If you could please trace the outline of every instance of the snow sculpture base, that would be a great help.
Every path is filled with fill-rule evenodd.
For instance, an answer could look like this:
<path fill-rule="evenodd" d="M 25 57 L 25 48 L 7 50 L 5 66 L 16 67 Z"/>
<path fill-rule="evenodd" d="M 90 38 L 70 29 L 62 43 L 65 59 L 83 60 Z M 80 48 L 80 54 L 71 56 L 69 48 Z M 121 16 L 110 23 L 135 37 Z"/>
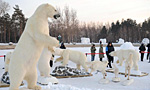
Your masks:
<path fill-rule="evenodd" d="M 10 86 L 9 73 L 7 72 L 5 72 L 0 79 L 0 87 L 9 87 Z M 20 86 L 24 85 L 23 81 Z"/>
<path fill-rule="evenodd" d="M 103 79 L 100 79 L 99 83 L 102 84 L 108 84 L 109 82 L 109 80 L 107 79 L 101 78 Z"/>
<path fill-rule="evenodd" d="M 140 70 L 137 70 L 131 69 L 131 74 L 139 75 L 143 75 L 142 74 Z"/>
<path fill-rule="evenodd" d="M 134 81 L 134 79 L 129 79 L 131 80 L 124 80 L 122 83 L 123 86 L 127 86 L 132 84 Z"/>
<path fill-rule="evenodd" d="M 22 87 L 18 89 L 21 90 L 32 90 L 34 89 L 29 89 L 26 87 Z M 51 90 L 49 89 L 40 89 L 43 90 Z"/>
<path fill-rule="evenodd" d="M 120 78 L 118 77 L 113 77 L 112 80 L 114 82 L 120 82 Z"/>
<path fill-rule="evenodd" d="M 50 82 L 54 84 L 58 84 L 58 79 L 55 77 L 52 76 L 48 77 L 40 76 L 39 75 L 38 80 L 37 82 L 42 85 L 48 85 Z"/>

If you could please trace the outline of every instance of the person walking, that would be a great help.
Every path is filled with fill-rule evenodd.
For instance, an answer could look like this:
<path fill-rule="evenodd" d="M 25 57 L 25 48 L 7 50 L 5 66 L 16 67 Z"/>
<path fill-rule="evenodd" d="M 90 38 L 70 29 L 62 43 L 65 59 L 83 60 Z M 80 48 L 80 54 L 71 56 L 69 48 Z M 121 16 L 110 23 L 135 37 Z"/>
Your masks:
<path fill-rule="evenodd" d="M 110 41 L 106 47 L 106 53 L 108 60 L 108 65 L 111 69 L 112 68 L 111 63 L 112 62 L 113 64 L 114 58 L 108 54 L 113 51 L 114 51 L 114 47 Z"/>
<path fill-rule="evenodd" d="M 91 61 L 94 61 L 95 57 L 95 50 L 96 52 L 95 44 L 92 45 L 90 51 L 91 49 Z"/>
<path fill-rule="evenodd" d="M 149 59 L 150 51 L 150 43 L 148 44 L 147 45 L 147 53 L 148 51 L 147 56 L 147 61 Z"/>
<path fill-rule="evenodd" d="M 104 58 L 103 45 L 104 44 L 100 43 L 99 54 L 100 61 L 102 61 L 102 58 Z"/>
<path fill-rule="evenodd" d="M 66 48 L 63 42 L 62 41 L 60 48 L 62 49 L 66 49 Z"/>
<path fill-rule="evenodd" d="M 144 56 L 144 52 L 146 49 L 143 43 L 142 43 L 140 47 L 139 48 L 141 55 L 141 61 L 143 61 Z"/>

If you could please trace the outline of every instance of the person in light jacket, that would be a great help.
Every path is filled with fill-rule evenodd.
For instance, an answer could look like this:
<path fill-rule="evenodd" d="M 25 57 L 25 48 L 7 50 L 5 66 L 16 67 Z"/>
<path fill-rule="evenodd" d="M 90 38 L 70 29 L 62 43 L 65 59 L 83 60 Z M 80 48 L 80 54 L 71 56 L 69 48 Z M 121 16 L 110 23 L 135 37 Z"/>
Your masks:
<path fill-rule="evenodd" d="M 104 58 L 103 46 L 104 45 L 100 43 L 99 54 L 100 61 L 102 61 L 102 58 Z"/>
<path fill-rule="evenodd" d="M 91 49 L 91 61 L 94 61 L 95 57 L 95 50 L 96 52 L 95 44 L 92 45 L 90 51 Z"/>

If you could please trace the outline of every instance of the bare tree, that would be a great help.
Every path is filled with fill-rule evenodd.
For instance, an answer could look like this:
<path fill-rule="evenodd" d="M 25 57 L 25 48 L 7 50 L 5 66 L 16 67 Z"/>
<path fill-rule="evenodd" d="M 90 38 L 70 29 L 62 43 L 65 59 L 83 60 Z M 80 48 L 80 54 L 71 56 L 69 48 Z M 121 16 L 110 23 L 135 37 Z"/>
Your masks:
<path fill-rule="evenodd" d="M 9 11 L 10 7 L 9 3 L 8 3 L 4 1 L 0 0 L 0 16 L 3 15 L 8 11 Z"/>
<path fill-rule="evenodd" d="M 71 34 L 72 32 L 71 37 L 71 42 L 75 42 L 77 39 L 77 35 L 76 37 L 78 30 L 78 23 L 76 11 L 72 9 L 71 12 L 71 17 L 70 15 L 71 21 Z"/>

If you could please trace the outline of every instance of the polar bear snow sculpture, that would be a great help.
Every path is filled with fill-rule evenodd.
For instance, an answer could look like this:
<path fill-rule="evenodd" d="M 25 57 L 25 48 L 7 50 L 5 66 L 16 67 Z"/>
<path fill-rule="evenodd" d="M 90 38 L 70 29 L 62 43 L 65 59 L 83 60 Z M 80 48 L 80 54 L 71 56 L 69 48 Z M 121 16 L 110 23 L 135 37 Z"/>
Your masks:
<path fill-rule="evenodd" d="M 48 50 L 49 49 L 45 47 L 43 50 L 43 51 L 38 62 L 38 69 L 40 73 L 40 76 L 38 76 L 38 83 L 44 85 L 48 85 L 49 82 L 54 83 L 58 83 L 58 82 L 57 78 L 54 77 L 50 75 L 50 71 L 52 66 L 50 68 L 50 59 L 52 61 L 54 57 L 53 58 L 52 53 Z"/>
<path fill-rule="evenodd" d="M 10 78 L 10 89 L 8 90 L 19 90 L 19 87 L 22 81 L 25 80 L 27 81 L 28 85 L 28 89 L 39 90 L 41 90 L 41 87 L 36 85 L 37 81 L 37 63 L 39 59 L 41 54 L 44 47 L 49 47 L 49 49 L 50 49 L 59 45 L 59 41 L 54 38 L 50 36 L 49 36 L 48 17 L 58 19 L 56 18 L 60 16 L 59 15 L 54 7 L 48 4 L 43 4 L 39 6 L 34 13 L 28 20 L 26 24 L 25 29 L 18 42 L 17 46 L 16 46 L 14 51 L 10 60 L 9 70 Z"/>
<path fill-rule="evenodd" d="M 87 59 L 86 55 L 83 53 L 79 51 L 72 50 L 66 49 L 61 49 L 57 48 L 53 51 L 55 51 L 54 55 L 57 55 L 62 57 L 57 58 L 55 62 L 56 63 L 58 61 L 63 61 L 63 64 L 61 65 L 66 66 L 64 65 L 68 64 L 68 62 L 69 60 L 75 63 L 76 63 L 78 69 L 80 69 L 80 65 L 81 66 L 87 71 L 88 71 L 87 64 L 86 66 Z"/>
<path fill-rule="evenodd" d="M 12 54 L 12 52 L 8 52 L 6 55 L 5 60 L 5 72 L 8 72 L 9 68 L 10 59 Z"/>
<path fill-rule="evenodd" d="M 40 76 L 42 76 L 49 77 L 50 75 L 50 70 L 51 68 L 49 64 L 50 60 L 52 56 L 52 53 L 47 49 L 49 48 L 44 48 L 42 53 L 38 62 L 38 69 L 40 72 Z"/>
<path fill-rule="evenodd" d="M 131 53 L 133 56 L 131 57 L 132 63 L 133 61 L 133 66 L 135 70 L 138 70 L 138 65 L 139 57 L 139 53 L 135 50 L 129 49 L 125 50 L 121 49 L 120 50 L 114 51 L 110 53 L 111 56 L 115 56 L 118 57 L 119 61 L 120 64 L 118 65 L 122 66 L 124 60 L 126 60 L 126 64 L 127 63 Z M 130 64 L 130 63 L 129 62 L 129 64 Z"/>
<path fill-rule="evenodd" d="M 120 80 L 119 76 L 118 78 L 119 71 L 118 67 L 114 64 L 116 63 L 111 64 L 113 65 L 115 77 L 112 78 L 112 81 L 117 82 L 121 81 Z"/>
<path fill-rule="evenodd" d="M 108 61 L 102 61 L 104 62 L 100 61 L 93 61 L 91 62 L 87 62 L 87 64 L 91 70 L 90 74 L 95 71 L 97 70 L 102 72 L 103 76 L 103 79 L 106 79 L 105 75 L 106 77 L 107 75 L 105 70 L 108 64 Z"/>

